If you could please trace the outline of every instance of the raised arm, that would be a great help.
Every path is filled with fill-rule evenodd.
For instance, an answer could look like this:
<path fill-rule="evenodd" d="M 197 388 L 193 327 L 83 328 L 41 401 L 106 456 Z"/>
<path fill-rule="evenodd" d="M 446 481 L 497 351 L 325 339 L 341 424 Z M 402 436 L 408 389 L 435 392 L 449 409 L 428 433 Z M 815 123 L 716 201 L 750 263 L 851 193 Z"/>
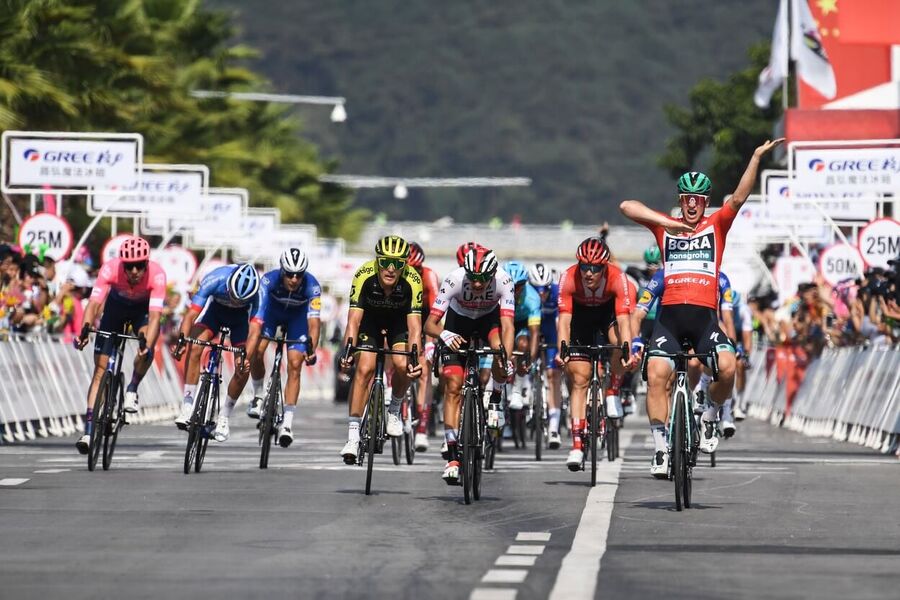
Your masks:
<path fill-rule="evenodd" d="M 727 202 L 735 212 L 739 211 L 749 196 L 756 182 L 759 165 L 763 156 L 779 145 L 784 142 L 785 138 L 780 138 L 773 140 L 768 140 L 763 144 L 756 148 L 742 177 L 736 189 Z"/>
<path fill-rule="evenodd" d="M 638 200 L 625 200 L 620 203 L 620 211 L 628 218 L 642 225 L 649 226 L 659 226 L 664 228 L 675 234 L 692 232 L 693 228 L 685 223 L 667 216 L 648 207 Z"/>

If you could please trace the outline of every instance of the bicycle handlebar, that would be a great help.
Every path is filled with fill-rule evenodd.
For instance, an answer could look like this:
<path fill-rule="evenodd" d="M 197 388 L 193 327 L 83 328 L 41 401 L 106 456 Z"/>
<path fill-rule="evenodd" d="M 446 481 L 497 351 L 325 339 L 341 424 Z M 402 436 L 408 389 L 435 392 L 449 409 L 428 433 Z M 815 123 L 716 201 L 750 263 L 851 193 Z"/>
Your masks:
<path fill-rule="evenodd" d="M 488 346 L 480 348 L 473 348 L 465 347 L 453 352 L 439 337 L 436 340 L 435 358 L 432 369 L 434 377 L 439 377 L 439 370 L 442 354 L 440 350 L 442 346 L 447 351 L 456 354 L 464 354 L 473 353 L 476 357 L 487 356 L 494 356 L 499 357 L 501 364 L 506 364 L 508 356 L 502 344 L 496 350 Z"/>
<path fill-rule="evenodd" d="M 352 353 L 359 352 L 366 352 L 383 355 L 401 355 L 411 359 L 410 363 L 418 364 L 418 348 L 417 344 L 413 344 L 410 351 L 379 348 L 364 347 L 354 346 L 351 339 L 348 339 L 342 356 L 342 360 L 347 359 Z"/>
<path fill-rule="evenodd" d="M 228 346 L 221 343 L 202 340 L 195 338 L 179 335 L 177 344 L 180 348 L 187 344 L 192 344 L 205 347 L 213 348 L 217 348 L 225 352 L 234 353 L 244 355 L 246 351 L 245 348 L 241 347 Z"/>
<path fill-rule="evenodd" d="M 621 361 L 623 365 L 626 363 L 626 357 L 630 355 L 628 342 L 624 342 L 620 345 L 607 344 L 601 345 L 569 345 L 563 340 L 560 345 L 560 356 L 564 358 L 569 356 L 572 351 L 580 353 L 587 353 L 591 359 L 600 359 L 609 354 L 617 350 L 621 350 L 623 354 Z"/>
<path fill-rule="evenodd" d="M 81 338 L 86 338 L 91 333 L 95 333 L 97 336 L 109 338 L 115 337 L 120 339 L 133 340 L 138 340 L 141 352 L 147 348 L 145 336 L 140 332 L 137 336 L 128 334 L 109 332 L 97 329 L 87 324 L 82 327 Z"/>
<path fill-rule="evenodd" d="M 676 360 L 683 359 L 687 361 L 695 358 L 699 360 L 710 359 L 711 364 L 708 365 L 712 373 L 712 381 L 718 381 L 718 352 L 716 349 L 706 353 L 686 352 L 682 351 L 673 353 L 667 353 L 658 351 L 651 354 L 645 353 L 641 368 L 643 379 L 647 381 L 647 365 L 649 358 L 658 357 Z"/>
<path fill-rule="evenodd" d="M 287 345 L 291 344 L 295 344 L 308 343 L 309 340 L 292 339 L 288 339 L 264 335 L 260 335 L 260 338 L 263 339 L 274 342 L 282 342 Z"/>

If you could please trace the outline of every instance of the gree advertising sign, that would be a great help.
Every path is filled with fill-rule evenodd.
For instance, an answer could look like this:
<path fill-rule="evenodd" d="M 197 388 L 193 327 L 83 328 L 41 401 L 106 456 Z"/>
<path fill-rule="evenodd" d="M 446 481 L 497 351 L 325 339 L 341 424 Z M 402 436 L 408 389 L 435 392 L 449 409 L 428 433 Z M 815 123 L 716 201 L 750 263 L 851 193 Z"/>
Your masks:
<path fill-rule="evenodd" d="M 2 158 L 2 191 L 9 193 L 41 193 L 50 191 L 60 194 L 77 194 L 84 193 L 91 188 L 129 188 L 139 184 L 142 159 L 142 137 L 138 134 L 111 134 L 52 132 L 23 132 L 9 131 L 3 133 Z"/>
<path fill-rule="evenodd" d="M 834 220 L 856 220 L 867 221 L 876 217 L 876 202 L 871 199 L 871 194 L 857 191 L 814 191 L 799 189 L 791 185 L 791 180 L 786 176 L 765 176 L 766 204 L 770 215 L 776 218 L 783 218 L 790 221 L 801 222 L 812 220 L 822 220 L 822 211 Z"/>
<path fill-rule="evenodd" d="M 148 165 L 144 166 L 141 182 L 120 188 L 117 186 L 102 193 L 98 192 L 90 198 L 88 213 L 94 215 L 105 210 L 110 214 L 122 216 L 131 216 L 139 214 L 159 214 L 163 213 L 196 214 L 200 212 L 202 199 L 208 192 L 209 169 L 203 165 Z"/>
<path fill-rule="evenodd" d="M 799 148 L 795 150 L 793 168 L 795 183 L 794 189 L 798 191 L 823 193 L 858 192 L 871 196 L 877 194 L 900 191 L 900 147 L 869 148 Z"/>

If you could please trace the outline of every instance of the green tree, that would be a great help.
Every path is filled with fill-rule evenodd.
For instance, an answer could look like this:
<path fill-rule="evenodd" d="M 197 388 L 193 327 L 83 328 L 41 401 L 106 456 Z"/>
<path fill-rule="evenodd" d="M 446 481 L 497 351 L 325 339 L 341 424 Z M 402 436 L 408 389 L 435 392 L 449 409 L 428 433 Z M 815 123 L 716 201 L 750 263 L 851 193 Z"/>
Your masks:
<path fill-rule="evenodd" d="M 720 199 L 734 190 L 755 148 L 766 140 L 772 138 L 774 125 L 782 114 L 781 90 L 776 92 L 768 109 L 761 110 L 754 105 L 753 98 L 760 72 L 769 62 L 769 43 L 759 43 L 749 50 L 750 66 L 728 77 L 725 83 L 704 78 L 691 89 L 688 108 L 670 104 L 665 107 L 666 118 L 678 132 L 667 141 L 667 150 L 657 162 L 675 178 L 690 170 L 701 170 L 707 173 L 713 181 L 713 196 Z M 771 167 L 773 158 L 768 157 L 761 168 Z"/>

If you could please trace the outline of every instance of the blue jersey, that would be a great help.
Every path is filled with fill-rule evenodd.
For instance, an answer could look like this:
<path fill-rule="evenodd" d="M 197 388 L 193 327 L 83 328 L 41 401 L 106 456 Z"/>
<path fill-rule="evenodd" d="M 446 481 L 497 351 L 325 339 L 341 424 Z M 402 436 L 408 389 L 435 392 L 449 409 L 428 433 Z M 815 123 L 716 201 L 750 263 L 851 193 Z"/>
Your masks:
<path fill-rule="evenodd" d="M 259 292 L 250 299 L 245 301 L 237 301 L 232 298 L 227 287 L 227 282 L 231 274 L 239 267 L 233 264 L 216 268 L 205 276 L 201 282 L 198 290 L 191 299 L 192 304 L 197 310 L 202 310 L 210 298 L 217 304 L 231 308 L 242 308 L 249 307 L 250 315 L 257 315 L 259 306 Z"/>
<path fill-rule="evenodd" d="M 649 314 L 647 318 L 654 319 L 659 299 L 665 288 L 665 274 L 663 268 L 656 271 L 650 282 L 640 291 L 637 307 L 642 309 Z M 730 285 L 730 281 L 724 272 L 719 271 L 718 285 L 719 301 L 719 310 L 733 310 L 733 297 L 734 293 Z"/>
<path fill-rule="evenodd" d="M 514 321 L 518 323 L 527 321 L 527 326 L 537 326 L 541 324 L 542 310 L 542 306 L 539 294 L 531 285 L 525 285 L 522 293 L 516 295 L 515 304 L 515 312 Z"/>
<path fill-rule="evenodd" d="M 541 308 L 542 320 L 552 320 L 555 325 L 555 320 L 558 316 L 559 312 L 558 306 L 559 290 L 558 284 L 554 283 L 545 287 L 549 288 L 549 293 L 546 300 L 542 303 Z M 531 286 L 538 294 L 540 296 L 538 289 Z"/>
<path fill-rule="evenodd" d="M 308 272 L 304 274 L 297 291 L 291 292 L 284 287 L 280 269 L 274 269 L 263 276 L 260 285 L 259 306 L 255 316 L 262 318 L 270 308 L 285 312 L 303 315 L 307 318 L 316 318 L 320 317 L 321 299 L 321 288 L 316 278 Z"/>

